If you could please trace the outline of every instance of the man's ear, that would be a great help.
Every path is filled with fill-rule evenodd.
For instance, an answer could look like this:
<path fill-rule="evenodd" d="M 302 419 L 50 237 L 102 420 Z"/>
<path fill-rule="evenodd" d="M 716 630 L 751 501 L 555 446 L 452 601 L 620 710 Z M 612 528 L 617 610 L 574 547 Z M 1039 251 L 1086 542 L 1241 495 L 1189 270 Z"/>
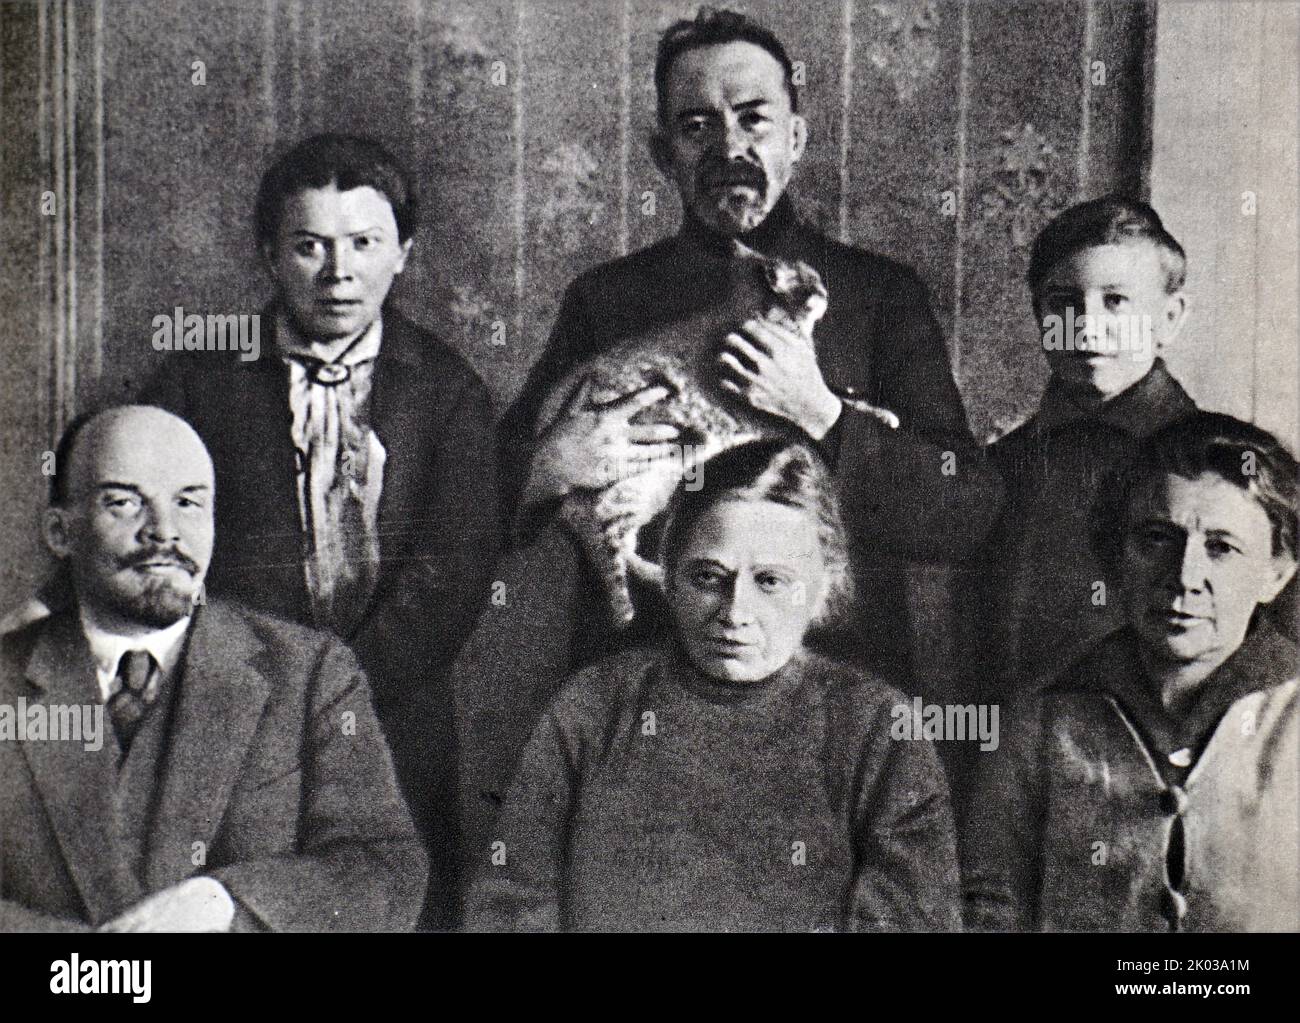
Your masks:
<path fill-rule="evenodd" d="M 792 163 L 800 160 L 805 150 L 808 139 L 808 127 L 806 119 L 801 115 L 792 113 L 790 122 L 791 142 L 791 157 Z"/>
<path fill-rule="evenodd" d="M 813 605 L 810 613 L 809 622 L 809 628 L 825 625 L 832 611 L 831 604 L 831 584 L 829 578 L 824 578 L 820 584 L 818 590 L 813 596 Z"/>
<path fill-rule="evenodd" d="M 68 557 L 71 552 L 71 537 L 67 522 L 67 510 L 58 507 L 52 506 L 46 509 L 42 522 L 42 532 L 43 538 L 48 548 L 57 558 L 62 559 Z"/>
<path fill-rule="evenodd" d="M 664 178 L 673 183 L 671 144 L 667 135 L 660 126 L 650 132 L 648 141 L 650 154 L 656 167 Z"/>
<path fill-rule="evenodd" d="M 1292 558 L 1285 555 L 1280 555 L 1272 558 L 1272 571 L 1259 599 L 1259 603 L 1269 603 L 1274 600 L 1290 581 L 1297 571 L 1297 562 Z"/>
<path fill-rule="evenodd" d="M 1162 314 L 1164 319 L 1161 343 L 1168 344 L 1174 341 L 1181 332 L 1187 319 L 1188 309 L 1188 301 L 1184 292 L 1180 290 L 1167 296 L 1163 308 Z"/>
<path fill-rule="evenodd" d="M 271 243 L 262 243 L 259 248 L 259 252 L 262 260 L 264 270 L 273 281 L 278 283 L 278 278 L 275 266 L 275 246 Z"/>
<path fill-rule="evenodd" d="M 414 236 L 407 238 L 405 242 L 400 243 L 401 254 L 395 268 L 394 273 L 399 274 L 403 272 L 413 244 Z"/>

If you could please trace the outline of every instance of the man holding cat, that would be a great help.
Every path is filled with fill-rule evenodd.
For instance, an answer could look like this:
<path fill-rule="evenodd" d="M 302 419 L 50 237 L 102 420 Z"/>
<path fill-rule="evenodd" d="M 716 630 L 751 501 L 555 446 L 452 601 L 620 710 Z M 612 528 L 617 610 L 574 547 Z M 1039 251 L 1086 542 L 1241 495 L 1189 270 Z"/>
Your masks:
<path fill-rule="evenodd" d="M 703 11 L 692 21 L 679 21 L 662 36 L 655 68 L 659 121 L 652 145 L 656 165 L 680 192 L 685 218 L 679 235 L 584 273 L 569 286 L 547 347 L 501 427 L 508 498 L 524 536 L 549 519 L 558 499 L 575 489 L 608 484 L 610 468 L 669 453 L 674 427 L 631 423 L 636 412 L 666 393 L 655 387 L 601 408 L 578 409 L 533 441 L 535 417 L 546 392 L 573 366 L 622 339 L 692 315 L 721 292 L 735 239 L 768 256 L 804 261 L 819 272 L 830 294 L 829 309 L 816 330 L 816 352 L 780 318 L 755 316 L 718 340 L 719 384 L 761 410 L 791 421 L 819 444 L 836 473 L 855 551 L 856 573 L 864 599 L 848 634 L 830 642 L 836 651 L 896 676 L 906 671 L 910 644 L 903 573 L 904 560 L 949 560 L 982 534 L 996 505 L 952 378 L 946 348 L 921 282 L 907 266 L 832 240 L 799 221 L 786 188 L 808 141 L 789 58 L 777 37 L 747 18 L 728 11 Z M 894 431 L 858 406 L 865 402 L 895 412 L 902 426 Z M 577 644 L 579 656 L 603 652 L 601 640 Z"/>

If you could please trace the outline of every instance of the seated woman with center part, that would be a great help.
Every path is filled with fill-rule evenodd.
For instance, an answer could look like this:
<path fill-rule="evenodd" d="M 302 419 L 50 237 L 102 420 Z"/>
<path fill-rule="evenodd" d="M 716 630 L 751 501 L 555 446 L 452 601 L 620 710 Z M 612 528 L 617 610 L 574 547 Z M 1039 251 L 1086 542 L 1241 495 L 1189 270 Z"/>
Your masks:
<path fill-rule="evenodd" d="M 959 891 L 951 807 L 942 770 L 930 743 L 891 740 L 891 711 L 906 698 L 870 675 L 815 654 L 804 645 L 810 629 L 830 622 L 851 589 L 845 536 L 827 469 L 807 447 L 759 440 L 708 461 L 696 490 L 680 489 L 669 509 L 660 550 L 674 632 L 659 644 L 618 654 L 576 675 L 536 725 L 467 901 L 470 929 L 553 930 L 945 930 L 960 927 Z"/>

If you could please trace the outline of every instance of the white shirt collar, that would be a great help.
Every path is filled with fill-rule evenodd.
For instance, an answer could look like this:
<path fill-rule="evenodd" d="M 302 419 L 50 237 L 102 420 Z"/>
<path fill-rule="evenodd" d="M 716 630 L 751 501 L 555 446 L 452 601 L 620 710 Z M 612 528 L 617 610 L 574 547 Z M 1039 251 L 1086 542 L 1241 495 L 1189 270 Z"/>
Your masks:
<path fill-rule="evenodd" d="M 165 628 L 131 636 L 124 636 L 106 630 L 93 621 L 83 607 L 79 611 L 82 628 L 96 664 L 97 676 L 102 698 L 106 701 L 117 673 L 120 659 L 127 651 L 148 650 L 165 675 L 170 674 L 179 660 L 186 631 L 192 619 L 188 616 Z"/>

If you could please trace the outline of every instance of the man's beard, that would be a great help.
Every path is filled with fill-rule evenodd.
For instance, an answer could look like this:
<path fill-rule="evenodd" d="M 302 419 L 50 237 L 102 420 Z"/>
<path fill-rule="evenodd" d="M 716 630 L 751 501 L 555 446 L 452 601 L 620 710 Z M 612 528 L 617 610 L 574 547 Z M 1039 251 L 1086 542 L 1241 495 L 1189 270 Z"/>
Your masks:
<path fill-rule="evenodd" d="M 768 200 L 770 182 L 767 174 L 761 166 L 743 161 L 732 161 L 725 164 L 710 164 L 701 167 L 696 178 L 697 215 L 705 210 L 712 225 L 720 232 L 729 236 L 748 232 L 759 226 L 770 211 Z M 733 186 L 743 186 L 747 191 L 734 191 Z"/>
<path fill-rule="evenodd" d="M 165 576 L 136 575 L 142 583 L 139 588 L 123 586 L 115 579 L 110 584 L 93 587 L 106 609 L 121 619 L 154 628 L 167 628 L 193 612 L 197 588 L 186 588 Z M 200 574 L 200 566 L 186 555 L 174 549 L 164 550 L 154 549 L 117 560 L 117 568 L 136 574 L 133 570 L 141 564 L 162 559 L 173 561 L 197 581 Z"/>
<path fill-rule="evenodd" d="M 124 617 L 155 628 L 166 628 L 192 613 L 194 606 L 193 592 L 182 590 L 164 578 L 149 581 L 143 590 L 123 599 L 117 610 Z"/>

